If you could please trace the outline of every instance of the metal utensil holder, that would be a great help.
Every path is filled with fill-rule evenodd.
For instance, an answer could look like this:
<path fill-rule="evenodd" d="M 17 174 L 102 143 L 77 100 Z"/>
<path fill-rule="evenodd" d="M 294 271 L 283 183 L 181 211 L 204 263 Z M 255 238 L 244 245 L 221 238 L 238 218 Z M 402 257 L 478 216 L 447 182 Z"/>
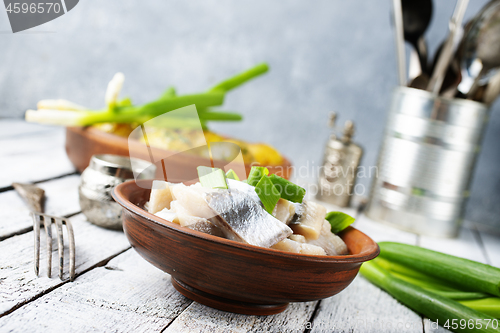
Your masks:
<path fill-rule="evenodd" d="M 404 87 L 399 87 L 395 89 L 383 141 L 379 154 L 377 174 L 373 181 L 367 215 L 372 219 L 389 223 L 400 228 L 420 234 L 442 237 L 456 237 L 464 214 L 464 209 L 469 193 L 471 178 L 489 115 L 489 109 L 483 104 L 468 100 L 443 98 L 422 90 Z"/>

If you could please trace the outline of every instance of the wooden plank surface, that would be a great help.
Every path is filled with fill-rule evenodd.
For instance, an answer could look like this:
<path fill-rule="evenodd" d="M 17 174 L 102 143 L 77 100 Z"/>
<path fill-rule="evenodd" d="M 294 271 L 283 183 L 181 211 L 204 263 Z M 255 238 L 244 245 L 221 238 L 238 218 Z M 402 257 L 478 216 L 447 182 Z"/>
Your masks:
<path fill-rule="evenodd" d="M 41 239 L 40 277 L 36 277 L 33 268 L 33 260 L 34 236 L 32 231 L 21 235 L 11 237 L 0 242 L 0 316 L 6 312 L 46 292 L 63 284 L 57 276 L 57 246 L 54 237 L 53 242 L 53 261 L 52 278 L 45 277 L 47 272 L 45 238 L 43 232 Z M 86 221 L 84 215 L 80 214 L 71 218 L 74 231 L 76 247 L 76 273 L 79 274 L 111 258 L 130 247 L 125 235 L 120 231 L 112 231 L 98 227 Z M 68 259 L 67 245 L 65 250 L 65 277 L 67 277 L 69 264 Z M 64 239 L 68 239 L 66 234 Z"/>
<path fill-rule="evenodd" d="M 407 232 L 372 220 L 362 213 L 356 220 L 353 226 L 366 234 L 370 237 L 377 242 L 386 241 L 393 241 L 405 243 L 415 245 L 417 244 L 417 235 L 412 233 Z"/>
<path fill-rule="evenodd" d="M 0 155 L 3 158 L 7 158 L 22 154 L 31 154 L 36 152 L 40 152 L 56 148 L 64 148 L 65 136 L 65 129 L 60 127 L 47 131 L 37 132 L 14 136 L 0 138 Z"/>
<path fill-rule="evenodd" d="M 489 264 L 500 268 L 500 237 L 490 234 L 483 232 L 479 232 L 480 237 L 483 244 L 488 261 Z"/>
<path fill-rule="evenodd" d="M 108 262 L 104 267 L 97 267 L 78 278 L 72 283 L 67 283 L 51 292 L 24 306 L 10 314 L 0 318 L 0 326 L 2 330 L 14 332 L 45 332 L 49 331 L 68 332 L 86 332 L 90 331 L 107 332 L 140 332 L 161 331 L 192 302 L 176 291 L 171 284 L 169 275 L 154 267 L 139 256 L 134 250 L 131 249 Z"/>
<path fill-rule="evenodd" d="M 453 239 L 429 237 L 427 236 L 420 236 L 419 245 L 425 248 L 449 254 L 484 263 L 487 263 L 481 244 L 475 236 L 473 231 L 468 228 L 462 228 L 457 238 Z"/>
<path fill-rule="evenodd" d="M 358 276 L 349 287 L 339 294 L 321 301 L 317 314 L 313 322 L 313 327 L 311 332 L 346 332 L 383 332 L 387 333 L 412 332 L 419 333 L 423 331 L 423 325 L 421 317 L 408 308 L 401 304 L 385 292 L 370 283 L 362 277 Z"/>
<path fill-rule="evenodd" d="M 423 332 L 423 322 L 421 317 L 397 301 L 388 294 L 370 283 L 359 275 L 349 287 L 339 294 L 321 301 L 313 323 L 313 332 Z M 396 241 L 416 245 L 418 239 L 417 235 L 376 222 L 361 214 L 353 225 L 376 241 Z"/>
<path fill-rule="evenodd" d="M 63 142 L 58 147 L 48 150 L 27 154 L 12 155 L 7 158 L 0 157 L 0 185 L 0 189 L 11 186 L 12 182 L 36 182 L 74 173 L 75 169 L 67 157 L 65 152 Z"/>
<path fill-rule="evenodd" d="M 65 129 L 62 127 L 55 127 L 36 125 L 18 121 L 0 121 L 0 129 L 6 130 L 0 138 L 0 170 L 2 171 L 0 175 L 0 189 L 5 188 L 10 186 L 12 182 L 33 182 L 45 180 L 76 172 L 66 155 L 64 146 L 65 138 Z M 10 136 L 5 134 L 10 132 Z"/>
<path fill-rule="evenodd" d="M 21 119 L 2 119 L 0 122 L 0 139 L 25 136 L 26 135 L 41 134 L 45 132 L 49 132 L 60 129 L 62 128 L 58 126 L 41 125 L 34 123 L 28 123 Z"/>
<path fill-rule="evenodd" d="M 268 316 L 251 316 L 243 315 L 221 311 L 193 302 L 164 332 L 172 333 L 221 332 L 229 332 L 233 333 L 240 332 L 304 332 L 308 326 L 308 322 L 315 308 L 316 302 L 297 303 L 293 303 L 283 312 L 279 314 Z"/>
<path fill-rule="evenodd" d="M 46 199 L 45 210 L 47 214 L 59 216 L 65 216 L 77 213 L 80 211 L 78 196 L 78 187 L 80 179 L 79 175 L 72 175 L 66 177 L 37 184 L 37 186 L 45 190 Z M 32 220 L 30 215 L 30 211 L 23 199 L 19 196 L 15 190 L 0 193 L 0 201 L 4 207 L 9 208 L 0 210 L 0 240 L 4 239 L 13 235 L 26 232 L 32 229 Z"/>

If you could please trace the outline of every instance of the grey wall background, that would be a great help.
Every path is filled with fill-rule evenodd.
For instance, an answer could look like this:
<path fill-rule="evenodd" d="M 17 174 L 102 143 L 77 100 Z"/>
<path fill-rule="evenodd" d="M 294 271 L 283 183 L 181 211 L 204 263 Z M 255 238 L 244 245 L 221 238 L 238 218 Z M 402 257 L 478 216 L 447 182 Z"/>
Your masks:
<path fill-rule="evenodd" d="M 205 89 L 217 81 L 260 62 L 267 61 L 272 69 L 268 74 L 227 96 L 225 109 L 239 111 L 245 115 L 245 121 L 237 124 L 216 124 L 214 130 L 251 141 L 263 141 L 271 143 L 291 159 L 297 167 L 319 164 L 329 131 L 325 125 L 328 112 L 335 109 L 340 115 L 340 123 L 353 118 L 357 126 L 356 140 L 366 148 L 363 165 L 374 165 L 382 135 L 391 91 L 397 83 L 394 43 L 389 17 L 390 0 L 323 1 L 205 0 L 132 1 L 128 0 L 82 0 L 73 10 L 56 20 L 23 33 L 11 34 L 6 11 L 0 8 L 0 117 L 22 117 L 26 109 L 35 107 L 38 100 L 46 98 L 64 98 L 91 107 L 103 106 L 106 85 L 116 71 L 121 71 L 127 76 L 123 92 L 139 104 L 155 98 L 169 85 L 175 85 L 179 92 L 193 92 Z M 498 223 L 500 184 L 500 152 L 497 146 L 500 138 L 500 107 L 498 103 L 493 106 L 491 119 L 474 179 L 473 194 L 468 207 L 468 218 L 490 224 Z M 448 20 L 456 2 L 451 0 L 436 0 L 435 14 L 427 37 L 432 54 L 447 33 Z M 471 0 L 466 17 L 470 18 L 485 4 L 486 0 Z M 369 187 L 370 179 L 360 179 L 361 183 Z M 300 175 L 313 181 L 314 175 Z"/>

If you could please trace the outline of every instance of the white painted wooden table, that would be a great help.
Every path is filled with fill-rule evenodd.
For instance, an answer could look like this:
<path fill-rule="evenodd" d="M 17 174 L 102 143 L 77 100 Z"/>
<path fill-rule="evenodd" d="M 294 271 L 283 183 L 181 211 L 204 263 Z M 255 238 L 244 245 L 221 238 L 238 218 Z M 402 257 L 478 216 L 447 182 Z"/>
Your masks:
<path fill-rule="evenodd" d="M 64 152 L 64 132 L 62 128 L 44 127 L 17 121 L 1 120 L 0 128 L 0 332 L 138 332 L 145 331 L 178 332 L 423 332 L 431 331 L 429 323 L 382 291 L 358 276 L 350 286 L 338 295 L 320 301 L 291 304 L 285 312 L 271 316 L 247 316 L 219 311 L 191 301 L 174 290 L 170 282 L 170 276 L 147 263 L 132 249 L 123 233 L 100 228 L 89 223 L 79 211 L 77 189 L 79 178 Z M 56 277 L 47 279 L 43 245 L 41 261 L 41 277 L 37 278 L 33 271 L 33 239 L 32 224 L 27 207 L 10 185 L 14 182 L 35 182 L 47 192 L 46 213 L 70 217 L 74 228 L 76 243 L 76 278 L 75 282 L 61 281 Z M 500 238 L 478 232 L 470 222 L 468 228 L 463 228 L 458 239 L 446 240 L 418 236 L 372 222 L 364 216 L 359 216 L 354 225 L 377 241 L 390 240 L 414 244 L 494 265 L 500 267 Z M 57 254 L 54 246 L 54 264 Z"/>

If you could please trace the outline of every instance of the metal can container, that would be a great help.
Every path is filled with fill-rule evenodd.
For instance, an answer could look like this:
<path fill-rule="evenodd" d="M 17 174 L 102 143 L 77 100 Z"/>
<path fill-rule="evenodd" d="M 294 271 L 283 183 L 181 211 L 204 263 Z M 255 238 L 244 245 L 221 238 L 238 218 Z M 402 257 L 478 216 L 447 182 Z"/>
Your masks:
<path fill-rule="evenodd" d="M 151 167 L 151 163 L 138 159 L 134 159 L 133 168 L 129 157 L 106 154 L 101 155 L 93 155 L 90 162 L 89 166 L 83 171 L 79 188 L 79 196 L 80 206 L 83 213 L 91 223 L 110 229 L 122 229 L 122 222 L 121 218 L 122 210 L 121 206 L 115 202 L 111 195 L 113 188 L 119 184 L 134 178 L 134 168 L 138 168 L 141 173 L 139 178 L 146 179 L 150 179 L 154 178 L 155 168 Z"/>
<path fill-rule="evenodd" d="M 377 176 L 373 182 L 367 214 L 370 218 L 391 224 L 415 233 L 444 237 L 456 237 L 464 214 L 464 209 L 469 193 L 471 178 L 490 111 L 484 104 L 464 99 L 447 99 L 422 90 L 404 87 L 399 87 L 394 91 L 392 103 L 381 149 L 379 153 Z"/>

